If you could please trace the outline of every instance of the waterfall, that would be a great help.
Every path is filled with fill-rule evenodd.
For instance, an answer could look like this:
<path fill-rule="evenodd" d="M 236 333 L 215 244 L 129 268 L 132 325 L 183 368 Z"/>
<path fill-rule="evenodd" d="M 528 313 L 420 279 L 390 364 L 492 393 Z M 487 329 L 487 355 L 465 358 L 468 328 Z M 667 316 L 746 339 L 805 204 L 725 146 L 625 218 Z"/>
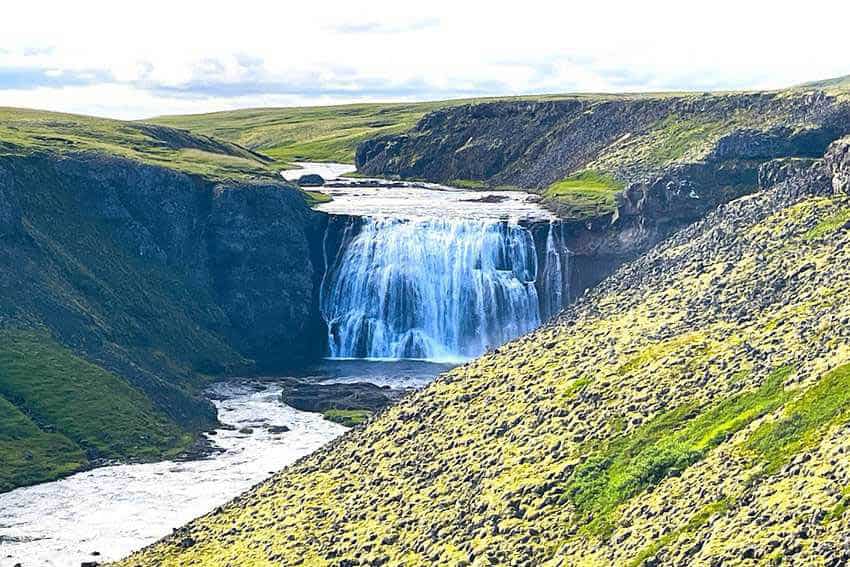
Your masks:
<path fill-rule="evenodd" d="M 563 224 L 550 222 L 547 233 L 543 274 L 541 274 L 541 300 L 540 307 L 542 320 L 546 320 L 557 314 L 570 300 L 570 253 L 564 243 Z"/>
<path fill-rule="evenodd" d="M 350 222 L 346 228 L 336 258 L 329 260 L 320 295 L 321 310 L 328 326 L 330 355 L 336 358 L 414 358 L 449 361 L 473 357 L 540 326 L 542 312 L 548 314 L 561 308 L 567 283 L 557 243 L 552 245 L 558 268 L 550 267 L 549 244 L 543 269 L 545 295 L 554 294 L 541 301 L 538 292 L 538 258 L 533 237 L 528 228 L 502 221 L 447 219 L 428 219 L 412 220 L 368 218 Z"/>

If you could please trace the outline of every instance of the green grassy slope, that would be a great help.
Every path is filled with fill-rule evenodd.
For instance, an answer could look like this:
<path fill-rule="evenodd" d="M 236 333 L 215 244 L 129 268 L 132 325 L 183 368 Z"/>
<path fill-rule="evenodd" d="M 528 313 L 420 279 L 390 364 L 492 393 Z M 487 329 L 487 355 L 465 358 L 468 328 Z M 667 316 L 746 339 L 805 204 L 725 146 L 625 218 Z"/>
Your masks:
<path fill-rule="evenodd" d="M 192 437 L 153 407 L 150 400 L 120 377 L 78 357 L 45 334 L 32 332 L 0 330 L 0 412 L 6 415 L 0 419 L 0 437 L 6 449 L 0 453 L 0 490 L 41 481 L 78 470 L 94 459 L 146 459 L 162 457 L 179 451 L 191 443 Z"/>
<path fill-rule="evenodd" d="M 0 492 L 21 486 L 54 479 L 78 471 L 86 465 L 87 459 L 81 448 L 63 435 L 42 430 L 13 404 L 0 395 Z"/>
<path fill-rule="evenodd" d="M 205 136 L 146 124 L 35 110 L 0 107 L 0 154 L 24 155 L 37 151 L 64 154 L 72 152 L 89 151 L 124 157 L 145 163 L 215 178 L 240 179 L 253 177 L 274 178 L 276 171 L 270 167 L 269 159 L 231 143 L 212 139 Z"/>
<path fill-rule="evenodd" d="M 578 219 L 601 216 L 612 211 L 616 208 L 616 197 L 624 189 L 624 184 L 612 176 L 591 170 L 585 170 L 552 184 L 544 191 L 543 196 L 548 199 L 557 200 L 561 205 L 559 212 L 562 218 L 574 218 Z"/>
<path fill-rule="evenodd" d="M 237 143 L 245 147 L 260 151 L 284 164 L 299 160 L 305 160 L 353 163 L 357 144 L 368 138 L 384 134 L 400 133 L 409 129 L 427 112 L 463 101 L 401 104 L 359 104 L 336 106 L 250 109 L 206 114 L 156 117 L 147 122 L 184 129 Z"/>
<path fill-rule="evenodd" d="M 765 565 L 783 557 L 801 565 L 820 565 L 842 556 L 850 519 L 844 512 L 850 477 L 850 388 L 848 326 L 850 318 L 850 231 L 830 220 L 850 208 L 848 196 L 794 196 L 799 188 L 817 186 L 797 180 L 785 186 L 735 201 L 626 266 L 575 304 L 557 321 L 449 373 L 350 434 L 125 562 L 121 565 L 451 565 Z"/>

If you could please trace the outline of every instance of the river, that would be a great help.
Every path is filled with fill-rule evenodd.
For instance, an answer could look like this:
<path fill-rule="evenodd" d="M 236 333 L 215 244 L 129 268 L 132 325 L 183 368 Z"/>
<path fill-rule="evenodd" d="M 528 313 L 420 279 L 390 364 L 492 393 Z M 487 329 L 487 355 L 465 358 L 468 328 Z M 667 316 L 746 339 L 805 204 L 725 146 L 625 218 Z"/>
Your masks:
<path fill-rule="evenodd" d="M 118 559 L 168 534 L 172 530 L 226 502 L 281 469 L 345 432 L 346 428 L 326 420 L 321 415 L 298 411 L 280 402 L 280 388 L 273 378 L 259 380 L 233 380 L 215 385 L 207 391 L 218 409 L 219 420 L 226 426 L 208 435 L 217 452 L 201 460 L 107 466 L 76 474 L 64 479 L 0 494 L 0 567 L 12 567 L 19 563 L 23 566 L 78 567 L 84 561 L 101 562 Z M 329 361 L 299 374 L 302 379 L 344 382 L 364 381 L 401 388 L 422 387 L 447 366 L 409 361 L 389 362 Z M 274 426 L 287 426 L 289 431 L 273 434 Z"/>

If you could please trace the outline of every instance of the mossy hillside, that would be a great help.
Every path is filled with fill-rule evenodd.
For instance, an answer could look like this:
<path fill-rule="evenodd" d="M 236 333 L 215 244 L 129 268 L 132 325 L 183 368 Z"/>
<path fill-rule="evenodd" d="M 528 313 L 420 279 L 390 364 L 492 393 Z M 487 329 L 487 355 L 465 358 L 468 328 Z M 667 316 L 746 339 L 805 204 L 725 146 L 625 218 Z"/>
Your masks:
<path fill-rule="evenodd" d="M 192 441 L 192 437 L 154 408 L 150 400 L 119 377 L 75 355 L 44 333 L 2 330 L 0 334 L 0 395 L 13 403 L 34 421 L 61 433 L 85 449 L 91 458 L 114 458 L 149 459 L 182 449 Z"/>
<path fill-rule="evenodd" d="M 0 155 L 28 155 L 34 152 L 65 154 L 87 151 L 123 157 L 141 162 L 217 179 L 245 179 L 252 178 L 279 179 L 270 159 L 229 142 L 220 141 L 201 135 L 159 126 L 85 116 L 24 109 L 0 107 Z"/>
<path fill-rule="evenodd" d="M 642 132 L 635 132 L 616 141 L 604 149 L 589 166 L 610 173 L 642 172 L 647 173 L 662 170 L 678 163 L 697 162 L 706 159 L 721 138 L 739 130 L 749 129 L 766 130 L 790 119 L 780 111 L 773 113 L 763 111 L 739 109 L 728 114 L 707 113 L 672 113 L 654 122 Z"/>
<path fill-rule="evenodd" d="M 44 431 L 14 405 L 0 395 L 0 493 L 16 487 L 51 480 L 78 471 L 89 462 L 80 447 L 62 434 Z"/>
<path fill-rule="evenodd" d="M 224 565 L 230 563 L 313 565 L 364 564 L 528 565 L 755 564 L 779 553 L 799 565 L 820 564 L 843 553 L 843 538 L 850 526 L 847 513 L 821 520 L 843 500 L 843 487 L 850 485 L 850 426 L 844 422 L 843 367 L 850 362 L 850 304 L 843 300 L 850 289 L 850 233 L 840 228 L 817 240 L 806 237 L 811 229 L 849 205 L 846 198 L 799 198 L 787 185 L 729 204 L 617 272 L 548 326 L 452 371 L 348 435 L 161 542 L 122 563 L 126 565 Z M 779 465 L 770 466 L 769 455 L 782 454 Z M 824 395 L 834 400 L 822 406 L 813 402 Z"/>

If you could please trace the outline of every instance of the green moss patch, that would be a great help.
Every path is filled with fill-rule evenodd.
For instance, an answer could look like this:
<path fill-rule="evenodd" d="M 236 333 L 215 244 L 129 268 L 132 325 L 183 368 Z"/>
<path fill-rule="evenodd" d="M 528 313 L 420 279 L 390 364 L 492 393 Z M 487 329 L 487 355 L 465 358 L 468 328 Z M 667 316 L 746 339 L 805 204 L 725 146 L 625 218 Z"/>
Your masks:
<path fill-rule="evenodd" d="M 309 205 L 312 206 L 332 201 L 334 199 L 332 197 L 320 191 L 303 190 L 303 192 Z"/>
<path fill-rule="evenodd" d="M 616 208 L 616 195 L 623 190 L 624 185 L 612 176 L 594 170 L 585 170 L 550 185 L 544 192 L 544 196 L 557 202 L 566 218 L 583 218 L 603 215 L 613 212 Z"/>
<path fill-rule="evenodd" d="M 689 154 L 695 152 L 711 143 L 728 129 L 722 122 L 716 122 L 684 118 L 676 115 L 670 115 L 659 123 L 657 127 L 652 133 L 652 141 L 649 147 L 649 162 L 658 165 L 666 165 L 680 160 Z"/>
<path fill-rule="evenodd" d="M 353 427 L 363 423 L 371 417 L 372 413 L 367 410 L 352 410 L 330 409 L 322 412 L 323 416 L 330 421 L 349 427 Z"/>
<path fill-rule="evenodd" d="M 837 231 L 850 221 L 850 208 L 846 208 L 841 210 L 820 222 L 813 228 L 806 233 L 805 238 L 808 240 L 816 240 L 830 235 Z"/>
<path fill-rule="evenodd" d="M 819 442 L 824 430 L 850 419 L 850 364 L 836 368 L 821 378 L 798 398 L 788 403 L 779 419 L 765 424 L 758 428 L 748 440 L 747 445 L 766 465 L 767 473 L 775 472 L 790 460 L 794 455 Z"/>
<path fill-rule="evenodd" d="M 660 415 L 624 437 L 617 439 L 590 457 L 577 468 L 567 485 L 567 493 L 580 515 L 587 519 L 586 529 L 593 533 L 604 533 L 610 528 L 616 507 L 671 476 L 678 476 L 686 469 L 700 460 L 713 448 L 756 419 L 774 410 L 787 398 L 782 385 L 791 369 L 783 368 L 773 373 L 759 389 L 733 396 L 703 410 L 689 404 Z"/>
<path fill-rule="evenodd" d="M 468 189 L 478 190 L 479 189 L 485 189 L 489 186 L 484 182 L 479 180 L 461 179 L 454 179 L 448 182 L 449 187 L 450 186 Z"/>

